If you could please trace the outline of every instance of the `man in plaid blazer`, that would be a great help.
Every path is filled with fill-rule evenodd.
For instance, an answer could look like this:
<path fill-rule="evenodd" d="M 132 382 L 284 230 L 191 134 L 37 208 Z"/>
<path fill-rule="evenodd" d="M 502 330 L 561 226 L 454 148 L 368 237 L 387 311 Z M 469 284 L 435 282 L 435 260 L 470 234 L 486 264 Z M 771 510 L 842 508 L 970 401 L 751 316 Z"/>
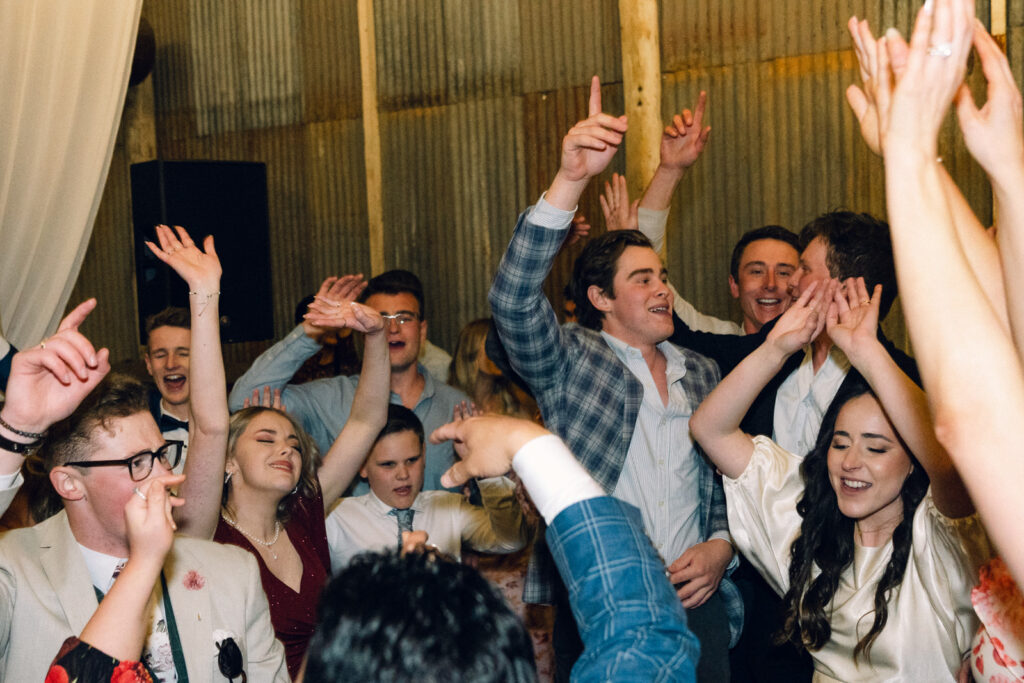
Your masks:
<path fill-rule="evenodd" d="M 572 285 L 582 326 L 560 327 L 541 286 L 565 237 L 579 197 L 590 178 L 602 172 L 620 145 L 627 121 L 601 113 L 599 85 L 595 76 L 591 91 L 590 116 L 572 128 L 563 142 L 561 169 L 540 202 L 521 216 L 489 295 L 498 333 L 507 350 L 512 367 L 524 378 L 536 397 L 547 427 L 562 438 L 604 491 L 640 507 L 647 530 L 666 565 L 704 652 L 698 677 L 728 678 L 727 646 L 738 638 L 744 616 L 739 593 L 723 573 L 734 560 L 721 482 L 688 434 L 687 417 L 720 379 L 715 364 L 704 356 L 664 343 L 673 331 L 671 299 L 662 262 L 644 237 L 633 230 L 611 233 L 590 242 L 575 265 Z M 551 598 L 550 577 L 533 566 L 523 599 L 542 602 Z M 692 542 L 684 548 L 677 547 L 683 535 Z M 658 425 L 672 425 L 668 433 Z"/>

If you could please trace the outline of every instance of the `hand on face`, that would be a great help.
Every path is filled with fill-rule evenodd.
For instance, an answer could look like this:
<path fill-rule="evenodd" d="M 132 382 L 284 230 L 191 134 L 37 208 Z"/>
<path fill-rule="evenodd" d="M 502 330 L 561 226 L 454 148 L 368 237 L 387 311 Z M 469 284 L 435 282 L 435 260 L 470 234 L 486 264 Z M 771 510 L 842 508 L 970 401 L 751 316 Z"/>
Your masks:
<path fill-rule="evenodd" d="M 173 508 L 183 505 L 185 500 L 171 495 L 170 489 L 178 486 L 185 480 L 185 475 L 164 475 L 150 478 L 138 483 L 134 493 L 125 505 L 125 518 L 131 559 L 143 558 L 152 560 L 160 564 L 172 546 L 174 533 L 177 528 L 171 513 Z"/>

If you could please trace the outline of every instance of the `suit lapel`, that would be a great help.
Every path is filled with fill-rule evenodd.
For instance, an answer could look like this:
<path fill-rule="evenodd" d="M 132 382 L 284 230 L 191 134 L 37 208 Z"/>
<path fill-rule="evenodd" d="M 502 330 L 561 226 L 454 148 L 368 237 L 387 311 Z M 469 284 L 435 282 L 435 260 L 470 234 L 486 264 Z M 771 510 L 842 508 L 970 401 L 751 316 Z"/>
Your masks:
<path fill-rule="evenodd" d="M 201 562 L 191 553 L 180 546 L 186 545 L 177 538 L 175 545 L 164 566 L 164 570 L 179 635 L 191 683 L 211 680 L 216 650 L 213 638 L 213 616 L 209 587 L 199 585 L 206 583 L 204 568 Z"/>
<path fill-rule="evenodd" d="M 79 635 L 99 605 L 89 577 L 88 569 L 68 524 L 66 513 L 63 511 L 46 522 L 40 538 L 40 563 L 64 612 L 71 631 Z"/>

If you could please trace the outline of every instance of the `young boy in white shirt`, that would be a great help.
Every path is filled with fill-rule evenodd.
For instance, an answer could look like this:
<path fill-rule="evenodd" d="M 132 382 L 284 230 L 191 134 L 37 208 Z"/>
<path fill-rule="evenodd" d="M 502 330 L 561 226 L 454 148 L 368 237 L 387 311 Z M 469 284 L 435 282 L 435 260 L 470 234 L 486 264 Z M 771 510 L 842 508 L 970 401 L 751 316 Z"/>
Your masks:
<path fill-rule="evenodd" d="M 400 405 L 390 404 L 387 423 L 377 439 L 359 474 L 369 482 L 370 493 L 360 496 L 343 498 L 328 516 L 326 523 L 333 572 L 340 571 L 357 553 L 401 547 L 402 531 L 426 531 L 429 544 L 456 558 L 460 558 L 463 541 L 477 552 L 510 553 L 522 549 L 527 541 L 527 528 L 512 482 L 503 476 L 477 480 L 484 507 L 472 506 L 462 495 L 442 490 L 422 491 L 424 472 L 424 434 L 421 422 L 412 411 Z"/>

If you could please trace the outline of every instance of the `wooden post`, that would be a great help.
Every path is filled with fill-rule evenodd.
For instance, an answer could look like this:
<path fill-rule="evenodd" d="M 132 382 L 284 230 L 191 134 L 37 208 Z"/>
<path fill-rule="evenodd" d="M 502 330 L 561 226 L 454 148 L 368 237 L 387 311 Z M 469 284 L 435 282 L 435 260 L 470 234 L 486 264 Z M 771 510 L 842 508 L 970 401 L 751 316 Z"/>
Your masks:
<path fill-rule="evenodd" d="M 637 197 L 649 183 L 658 165 L 660 140 L 662 129 L 661 104 L 660 39 L 657 0 L 619 0 L 623 84 L 625 111 L 629 118 L 629 126 L 626 159 L 626 175 L 631 196 Z"/>
<path fill-rule="evenodd" d="M 385 271 L 383 220 L 382 170 L 378 102 L 376 51 L 373 0 L 358 0 L 357 8 L 359 39 L 362 93 L 362 112 L 364 139 L 364 157 L 371 273 L 375 275 Z"/>

